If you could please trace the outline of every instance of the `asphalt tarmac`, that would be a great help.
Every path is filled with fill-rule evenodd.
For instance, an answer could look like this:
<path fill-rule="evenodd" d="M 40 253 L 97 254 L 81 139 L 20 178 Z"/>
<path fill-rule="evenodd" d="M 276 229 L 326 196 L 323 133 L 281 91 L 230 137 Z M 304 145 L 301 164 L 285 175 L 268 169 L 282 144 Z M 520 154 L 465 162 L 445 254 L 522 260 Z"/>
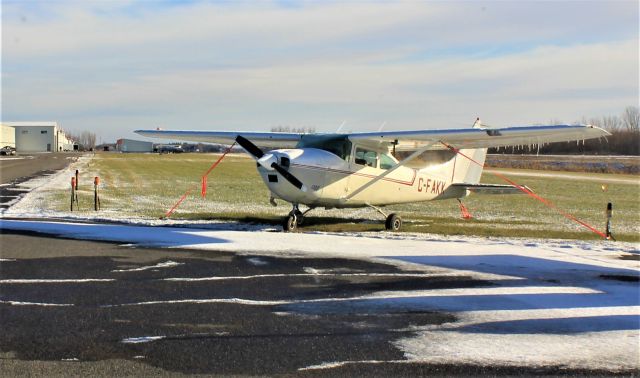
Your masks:
<path fill-rule="evenodd" d="M 82 153 L 75 152 L 73 153 L 49 153 L 27 154 L 21 154 L 14 156 L 0 156 L 0 184 L 10 183 L 16 180 L 37 176 L 44 172 L 56 171 L 65 167 L 72 161 L 78 158 Z"/>
<path fill-rule="evenodd" d="M 454 315 L 440 312 L 394 312 L 383 309 L 342 308 L 324 312 L 321 307 L 290 306 L 286 303 L 333 297 L 352 297 L 382 291 L 490 286 L 491 282 L 475 280 L 468 277 L 432 276 L 417 277 L 390 265 L 343 259 L 285 259 L 206 251 L 125 247 L 110 243 L 60 239 L 42 235 L 2 231 L 0 238 L 1 252 L 0 315 L 3 330 L 0 334 L 0 376 L 137 375 L 173 375 L 177 374 L 342 376 L 491 375 L 565 374 L 574 375 L 610 375 L 606 372 L 565 370 L 560 367 L 543 369 L 462 365 L 438 365 L 407 362 L 402 352 L 393 345 L 394 341 L 412 335 L 411 327 L 455 321 Z M 355 361 L 337 367 L 314 369 L 307 368 L 338 361 Z M 309 271 L 320 271 L 329 275 L 309 275 Z"/>

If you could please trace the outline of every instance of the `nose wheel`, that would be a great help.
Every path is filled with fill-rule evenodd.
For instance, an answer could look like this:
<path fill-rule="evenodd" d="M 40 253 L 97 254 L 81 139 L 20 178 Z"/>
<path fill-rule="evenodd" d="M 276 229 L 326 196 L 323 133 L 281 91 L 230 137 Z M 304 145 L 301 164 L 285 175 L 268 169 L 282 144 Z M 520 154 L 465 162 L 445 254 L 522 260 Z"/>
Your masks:
<path fill-rule="evenodd" d="M 303 212 L 300 211 L 298 204 L 294 204 L 292 211 L 288 215 L 288 216 L 284 218 L 283 223 L 283 231 L 288 232 L 296 232 L 298 227 L 304 224 L 304 216 L 310 211 L 315 208 L 313 207 L 309 208 Z"/>
<path fill-rule="evenodd" d="M 283 224 L 283 231 L 288 232 L 295 232 L 297 231 L 298 223 L 298 219 L 296 215 L 295 214 L 291 214 L 285 218 Z"/>

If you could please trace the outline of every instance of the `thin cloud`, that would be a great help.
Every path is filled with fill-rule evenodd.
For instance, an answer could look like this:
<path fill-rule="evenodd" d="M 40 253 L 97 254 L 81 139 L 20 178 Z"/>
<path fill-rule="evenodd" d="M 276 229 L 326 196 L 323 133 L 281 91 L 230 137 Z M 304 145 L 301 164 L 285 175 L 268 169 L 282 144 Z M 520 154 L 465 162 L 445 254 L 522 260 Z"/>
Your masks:
<path fill-rule="evenodd" d="M 585 115 L 617 114 L 626 106 L 638 102 L 638 26 L 636 2 L 544 2 L 512 4 L 507 2 L 297 3 L 287 7 L 277 3 L 194 3 L 87 2 L 37 3 L 3 2 L 2 37 L 3 120 L 53 119 L 70 129 L 94 126 L 104 138 L 118 138 L 142 126 L 207 129 L 219 126 L 263 130 L 277 124 L 312 125 L 330 132 L 346 118 L 354 129 L 377 128 L 385 119 L 389 128 L 456 127 L 479 114 L 497 124 L 520 124 L 562 119 L 570 123 Z"/>

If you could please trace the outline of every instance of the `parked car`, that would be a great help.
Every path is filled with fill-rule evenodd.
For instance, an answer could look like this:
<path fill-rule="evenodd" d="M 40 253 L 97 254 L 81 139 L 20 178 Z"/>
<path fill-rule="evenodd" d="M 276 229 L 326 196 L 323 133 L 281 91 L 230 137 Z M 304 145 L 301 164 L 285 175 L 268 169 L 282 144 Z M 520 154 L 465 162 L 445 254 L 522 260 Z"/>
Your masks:
<path fill-rule="evenodd" d="M 16 149 L 13 147 L 9 146 L 5 146 L 0 149 L 0 155 L 15 155 L 16 153 Z"/>

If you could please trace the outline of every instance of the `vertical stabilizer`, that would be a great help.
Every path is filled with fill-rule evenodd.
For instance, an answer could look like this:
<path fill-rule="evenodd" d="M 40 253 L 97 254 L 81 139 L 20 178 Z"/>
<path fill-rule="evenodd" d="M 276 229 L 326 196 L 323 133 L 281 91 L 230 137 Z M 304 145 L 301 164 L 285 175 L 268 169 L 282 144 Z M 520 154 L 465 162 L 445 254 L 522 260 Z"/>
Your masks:
<path fill-rule="evenodd" d="M 480 182 L 480 180 L 487 152 L 486 147 L 481 149 L 460 149 L 461 154 L 457 154 L 455 160 L 455 164 L 453 178 L 453 183 L 457 183 L 476 184 Z M 481 123 L 480 118 L 477 118 L 472 127 L 476 129 L 481 129 L 485 128 Z M 473 162 L 466 158 L 465 155 L 476 161 Z"/>

